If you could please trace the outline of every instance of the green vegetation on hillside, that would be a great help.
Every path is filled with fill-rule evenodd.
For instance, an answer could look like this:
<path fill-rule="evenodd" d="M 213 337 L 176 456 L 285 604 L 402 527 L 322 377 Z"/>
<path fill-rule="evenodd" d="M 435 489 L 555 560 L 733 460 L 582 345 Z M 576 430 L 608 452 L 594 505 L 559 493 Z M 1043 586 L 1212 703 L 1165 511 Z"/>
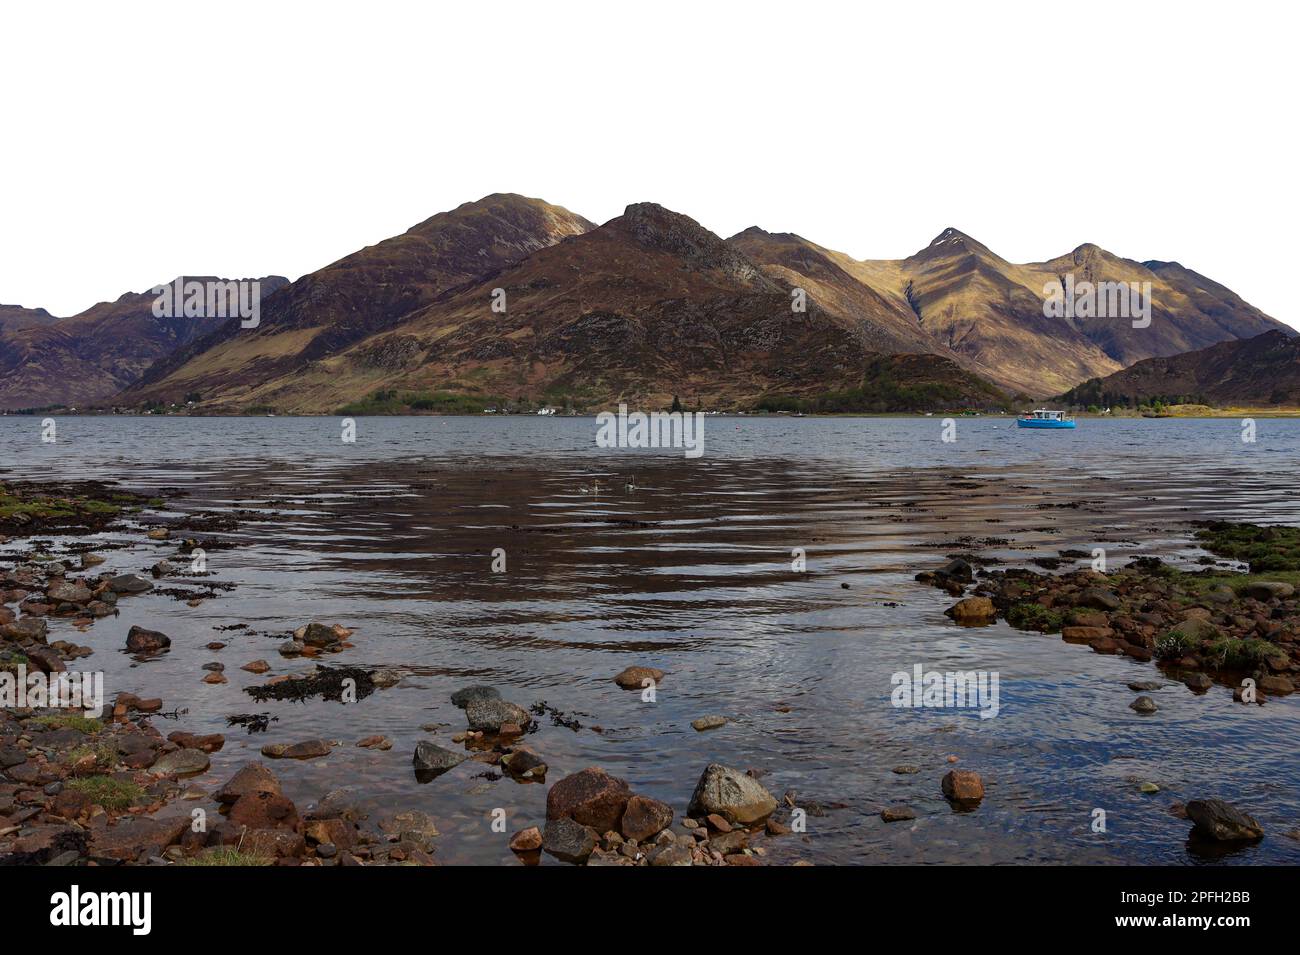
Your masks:
<path fill-rule="evenodd" d="M 874 360 L 866 367 L 862 384 L 855 388 L 827 392 L 808 398 L 777 394 L 764 396 L 755 405 L 755 410 L 772 412 L 835 413 L 875 413 L 932 411 L 976 407 L 1003 407 L 1007 398 L 990 384 L 972 376 L 963 377 L 964 388 L 948 381 L 930 380 L 900 381 L 896 373 L 895 363 L 887 357 Z"/>
<path fill-rule="evenodd" d="M 1106 390 L 1101 378 L 1092 378 L 1064 393 L 1059 399 L 1072 407 L 1123 408 L 1161 412 L 1171 405 L 1213 405 L 1203 394 L 1122 394 Z"/>
<path fill-rule="evenodd" d="M 340 415 L 396 415 L 418 412 L 449 414 L 479 414 L 489 407 L 500 407 L 503 403 L 500 399 L 471 394 L 455 394 L 447 392 L 411 392 L 400 394 L 395 390 L 380 390 L 363 399 L 352 402 L 338 409 L 336 413 Z"/>

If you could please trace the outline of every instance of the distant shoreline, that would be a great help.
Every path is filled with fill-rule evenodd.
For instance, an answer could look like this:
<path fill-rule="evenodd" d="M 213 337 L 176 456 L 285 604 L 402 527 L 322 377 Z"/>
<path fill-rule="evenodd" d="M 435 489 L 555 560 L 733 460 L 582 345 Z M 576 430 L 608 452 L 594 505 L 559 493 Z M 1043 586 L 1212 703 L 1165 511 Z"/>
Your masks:
<path fill-rule="evenodd" d="M 0 412 L 0 418 L 38 418 L 44 416 L 99 418 L 176 418 L 249 419 L 272 418 L 466 418 L 481 419 L 504 418 L 542 418 L 547 419 L 594 418 L 601 413 L 597 411 L 569 414 L 540 415 L 535 413 L 476 413 L 418 412 L 375 414 L 356 412 L 345 414 L 326 412 L 305 413 L 281 412 L 270 414 L 246 413 L 121 413 L 101 411 L 67 411 L 48 409 L 34 412 Z M 703 413 L 709 417 L 726 418 L 787 419 L 806 418 L 833 419 L 907 419 L 933 417 L 986 418 L 1014 420 L 1023 413 L 941 411 L 931 412 L 881 412 L 809 413 L 800 414 L 757 412 L 700 412 L 685 410 L 681 413 Z M 1069 412 L 1074 418 L 1089 420 L 1152 420 L 1173 418 L 1185 420 L 1245 418 L 1300 418 L 1300 409 L 1229 408 L 1225 409 L 1200 409 L 1195 413 L 1170 412 L 1158 414 L 1125 413 L 1111 414 Z"/>

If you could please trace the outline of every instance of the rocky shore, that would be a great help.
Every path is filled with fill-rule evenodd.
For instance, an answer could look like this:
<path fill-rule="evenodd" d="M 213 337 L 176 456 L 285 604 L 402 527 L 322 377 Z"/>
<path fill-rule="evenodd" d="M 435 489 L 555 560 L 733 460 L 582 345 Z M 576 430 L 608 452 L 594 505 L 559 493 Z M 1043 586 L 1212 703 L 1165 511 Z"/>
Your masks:
<path fill-rule="evenodd" d="M 1236 701 L 1263 704 L 1268 697 L 1293 694 L 1300 674 L 1300 558 L 1300 528 L 1215 523 L 1202 525 L 1196 532 L 1198 543 L 1223 559 L 1202 558 L 1202 570 L 1183 570 L 1154 557 L 1138 558 L 1111 574 L 1085 569 L 1048 573 L 1022 568 L 975 567 L 982 563 L 978 555 L 956 555 L 940 570 L 918 574 L 917 579 L 963 597 L 946 612 L 960 625 L 981 626 L 1000 618 L 1019 630 L 1059 635 L 1067 643 L 1084 644 L 1101 654 L 1123 654 L 1141 662 L 1152 662 L 1163 675 L 1203 694 L 1217 685 L 1231 690 Z M 1064 556 L 1055 564 L 1081 559 Z"/>
<path fill-rule="evenodd" d="M 197 734 L 183 728 L 184 708 L 164 699 L 117 691 L 98 717 L 38 702 L 0 709 L 0 864 L 307 865 L 435 864 L 438 834 L 433 818 L 420 810 L 371 815 L 353 792 L 337 789 L 301 806 L 286 796 L 272 762 L 323 758 L 345 742 L 326 738 L 270 743 L 217 787 L 195 785 L 227 741 L 220 733 Z M 1137 714 L 1158 712 L 1160 695 L 1181 684 L 1197 694 L 1226 693 L 1228 705 L 1256 705 L 1293 692 L 1300 670 L 1300 530 L 1208 523 L 1195 532 L 1208 557 L 1200 570 L 1184 570 L 1148 557 L 1110 573 L 1068 567 L 1088 555 L 1070 551 L 1037 570 L 1002 567 L 975 554 L 953 554 L 945 566 L 916 576 L 960 599 L 947 611 L 957 624 L 981 627 L 1002 619 L 1018 630 L 1043 633 L 1152 666 L 1150 677 L 1130 681 Z M 409 766 L 425 782 L 469 760 L 522 784 L 547 785 L 544 818 L 497 833 L 521 864 L 538 864 L 544 854 L 562 862 L 591 865 L 758 865 L 770 862 L 777 840 L 800 841 L 807 816 L 824 808 L 790 790 L 774 796 L 755 770 L 710 763 L 701 768 L 688 804 L 675 807 L 636 790 L 633 784 L 594 765 L 549 782 L 545 747 L 529 741 L 548 717 L 552 725 L 577 730 L 578 720 L 542 703 L 521 706 L 493 686 L 471 685 L 452 693 L 451 702 L 464 712 L 465 728 L 449 736 L 417 742 Z M 83 668 L 93 649 L 69 640 L 50 640 L 49 620 L 68 621 L 82 633 L 104 617 L 130 615 L 132 597 L 183 582 L 171 595 L 193 606 L 201 602 L 206 573 L 191 566 L 204 525 L 149 525 L 141 515 L 154 502 L 106 484 L 56 485 L 0 484 L 0 543 L 15 543 L 0 570 L 0 678 L 34 673 L 48 679 Z M 358 700 L 402 682 L 404 671 L 339 664 L 354 647 L 352 627 L 312 620 L 277 639 L 280 658 L 303 669 L 270 676 L 245 690 L 256 701 Z M 1192 823 L 1192 839 L 1231 845 L 1262 839 L 1263 827 L 1232 805 L 1209 796 L 1173 808 Z M 105 541 L 84 539 L 109 529 L 175 552 L 140 573 L 99 573 Z M 970 769 L 899 765 L 895 774 L 932 773 L 932 789 L 960 813 L 977 809 L 985 797 L 984 779 Z M 173 651 L 170 635 L 133 624 L 122 649 L 141 663 Z M 632 666 L 608 678 L 629 692 L 644 692 L 673 677 L 650 666 Z M 269 713 L 230 714 L 228 725 L 265 730 Z M 888 824 L 917 818 L 909 805 L 884 805 L 878 815 Z M 372 732 L 350 744 L 362 749 L 392 750 L 393 740 Z M 727 716 L 703 714 L 690 724 L 697 734 L 726 725 Z M 203 683 L 225 683 L 224 662 L 204 663 Z M 274 669 L 266 659 L 251 659 L 239 668 L 260 678 Z M 216 639 L 205 646 L 215 655 L 227 645 Z M 179 726 L 165 735 L 156 725 L 166 720 Z"/>
<path fill-rule="evenodd" d="M 1018 630 L 1059 636 L 1066 643 L 1086 645 L 1095 653 L 1121 655 L 1152 666 L 1152 678 L 1134 678 L 1126 684 L 1136 695 L 1129 708 L 1143 717 L 1159 712 L 1159 695 L 1178 688 L 1232 705 L 1263 705 L 1270 699 L 1294 694 L 1300 675 L 1300 529 L 1225 522 L 1196 522 L 1194 540 L 1211 555 L 1198 558 L 1198 570 L 1180 568 L 1155 557 L 1139 557 L 1109 574 L 1093 568 L 1089 552 L 1063 550 L 1058 558 L 1040 558 L 1035 563 L 1051 571 L 1000 567 L 976 554 L 952 554 L 941 568 L 916 574 L 916 579 L 960 598 L 945 613 L 961 626 L 988 626 L 1001 619 Z M 1264 828 L 1247 814 L 1216 797 L 1171 804 L 1170 813 L 1193 822 L 1189 844 L 1213 855 L 1264 838 Z M 1089 562 L 1088 569 L 1070 569 L 1068 565 Z M 1152 783 L 1143 792 L 1159 791 Z M 1300 829 L 1285 834 L 1300 838 Z"/>

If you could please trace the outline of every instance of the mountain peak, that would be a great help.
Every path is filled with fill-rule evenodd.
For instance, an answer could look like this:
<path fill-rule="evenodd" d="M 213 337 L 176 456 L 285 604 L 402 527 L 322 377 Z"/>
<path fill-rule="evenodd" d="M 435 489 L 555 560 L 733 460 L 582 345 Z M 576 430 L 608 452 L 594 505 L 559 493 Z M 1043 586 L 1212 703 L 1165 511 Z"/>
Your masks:
<path fill-rule="evenodd" d="M 929 258 L 946 255 L 962 255 L 975 254 L 999 258 L 984 245 L 965 233 L 953 227 L 947 227 L 932 240 L 929 245 L 914 256 Z"/>
<path fill-rule="evenodd" d="M 629 234 L 643 246 L 684 258 L 691 267 L 701 269 L 719 269 L 745 281 L 757 278 L 761 273 L 745 256 L 729 246 L 718 236 L 687 216 L 667 209 L 655 203 L 644 202 L 627 205 L 624 215 L 606 224 Z"/>
<path fill-rule="evenodd" d="M 543 200 L 514 193 L 493 193 L 476 200 L 465 202 L 451 210 L 438 213 L 408 229 L 406 235 L 420 236 L 440 232 L 452 224 L 470 225 L 496 222 L 508 229 L 513 228 L 531 232 L 540 228 L 560 236 L 580 234 L 595 227 L 593 223 L 566 209 Z"/>
<path fill-rule="evenodd" d="M 931 246 L 963 240 L 970 240 L 969 236 L 954 227 L 946 227 L 939 235 L 934 238 L 930 244 Z"/>

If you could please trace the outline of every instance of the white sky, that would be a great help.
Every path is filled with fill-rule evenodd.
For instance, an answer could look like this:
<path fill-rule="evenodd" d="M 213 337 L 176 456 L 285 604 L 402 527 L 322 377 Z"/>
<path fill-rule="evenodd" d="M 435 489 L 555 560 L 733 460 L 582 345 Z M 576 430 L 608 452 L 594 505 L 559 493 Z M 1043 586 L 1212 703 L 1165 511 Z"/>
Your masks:
<path fill-rule="evenodd" d="M 796 233 L 861 258 L 905 257 L 952 224 L 1014 261 L 1045 260 L 1089 240 L 1127 258 L 1176 260 L 1225 284 L 1278 319 L 1300 325 L 1292 300 L 1296 185 L 1295 5 L 1278 2 L 1221 4 L 1144 2 L 890 4 L 796 2 L 582 3 L 228 3 L 5 3 L 0 13 L 0 301 L 68 314 L 181 274 L 299 276 L 460 203 L 502 190 L 544 198 L 602 223 L 634 201 L 659 201 L 725 236 L 751 225 Z"/>

